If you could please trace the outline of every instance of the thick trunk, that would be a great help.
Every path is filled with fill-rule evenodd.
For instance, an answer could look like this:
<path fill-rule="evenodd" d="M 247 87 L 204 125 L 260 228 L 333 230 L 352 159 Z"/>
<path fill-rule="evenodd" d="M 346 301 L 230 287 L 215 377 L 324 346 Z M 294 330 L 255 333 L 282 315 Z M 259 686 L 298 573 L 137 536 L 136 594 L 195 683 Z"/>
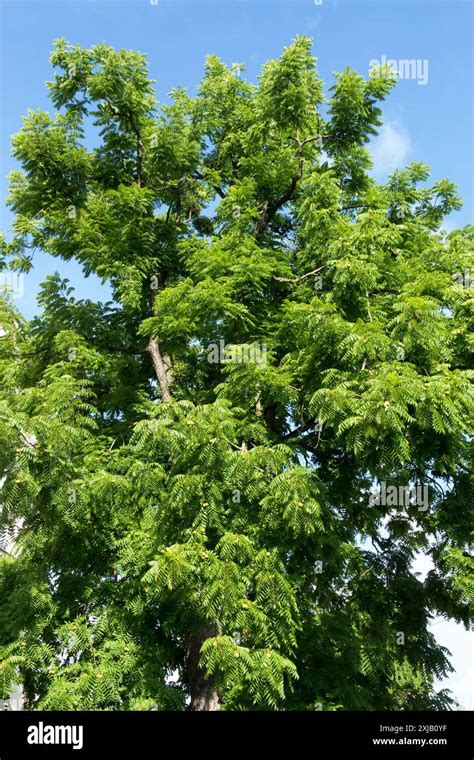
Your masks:
<path fill-rule="evenodd" d="M 199 665 L 199 661 L 202 644 L 209 638 L 216 636 L 218 632 L 216 624 L 204 627 L 199 631 L 191 635 L 188 641 L 188 645 L 186 662 L 187 678 L 191 696 L 190 709 L 196 711 L 216 711 L 220 709 L 220 701 L 211 679 L 207 678 L 204 671 Z"/>

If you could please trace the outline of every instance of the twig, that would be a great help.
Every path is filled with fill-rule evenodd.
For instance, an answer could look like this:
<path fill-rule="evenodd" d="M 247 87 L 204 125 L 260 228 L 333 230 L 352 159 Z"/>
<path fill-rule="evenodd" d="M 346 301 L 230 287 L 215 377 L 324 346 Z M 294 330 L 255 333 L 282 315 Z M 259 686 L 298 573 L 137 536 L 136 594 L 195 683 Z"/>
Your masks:
<path fill-rule="evenodd" d="M 291 282 L 296 283 L 321 271 L 328 266 L 325 264 L 307 273 L 296 278 L 289 278 L 279 277 L 275 275 L 273 277 L 275 280 L 283 282 Z"/>

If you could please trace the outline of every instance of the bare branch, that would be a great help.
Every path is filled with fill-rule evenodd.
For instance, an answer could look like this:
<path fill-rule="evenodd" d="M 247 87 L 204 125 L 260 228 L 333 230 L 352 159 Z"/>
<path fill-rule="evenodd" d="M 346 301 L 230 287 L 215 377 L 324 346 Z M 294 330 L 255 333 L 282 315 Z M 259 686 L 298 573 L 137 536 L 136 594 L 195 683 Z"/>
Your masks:
<path fill-rule="evenodd" d="M 306 278 L 316 274 L 321 271 L 328 266 L 325 264 L 313 270 L 298 277 L 294 278 L 289 278 L 279 277 L 275 275 L 273 277 L 276 281 L 296 283 Z"/>

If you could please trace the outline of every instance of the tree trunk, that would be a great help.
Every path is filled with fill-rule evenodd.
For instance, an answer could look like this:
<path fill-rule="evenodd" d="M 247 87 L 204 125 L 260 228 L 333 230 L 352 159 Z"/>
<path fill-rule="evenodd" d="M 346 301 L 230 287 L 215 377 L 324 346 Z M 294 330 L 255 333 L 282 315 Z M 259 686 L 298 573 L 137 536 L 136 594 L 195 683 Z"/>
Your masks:
<path fill-rule="evenodd" d="M 170 402 L 172 398 L 170 387 L 172 383 L 172 365 L 171 358 L 166 354 L 162 354 L 160 348 L 157 336 L 150 335 L 147 349 L 151 356 L 155 372 L 160 388 L 163 401 L 166 403 Z M 154 305 L 157 292 L 157 286 L 151 287 L 151 308 L 153 314 L 154 312 Z M 161 290 L 164 287 L 165 281 L 163 274 L 158 275 L 158 285 Z"/>
<path fill-rule="evenodd" d="M 199 661 L 202 644 L 209 638 L 216 636 L 218 632 L 217 625 L 214 624 L 201 628 L 198 632 L 191 635 L 188 641 L 188 645 L 186 661 L 187 677 L 191 696 L 190 709 L 194 711 L 216 711 L 220 709 L 220 701 L 211 679 L 207 678 L 204 671 L 199 665 Z"/>
<path fill-rule="evenodd" d="M 172 398 L 170 390 L 170 386 L 172 378 L 171 373 L 171 361 L 168 355 L 164 354 L 164 355 L 161 354 L 158 342 L 154 337 L 149 338 L 148 350 L 150 353 L 155 371 L 156 376 L 160 386 L 162 397 L 164 402 L 168 403 Z"/>

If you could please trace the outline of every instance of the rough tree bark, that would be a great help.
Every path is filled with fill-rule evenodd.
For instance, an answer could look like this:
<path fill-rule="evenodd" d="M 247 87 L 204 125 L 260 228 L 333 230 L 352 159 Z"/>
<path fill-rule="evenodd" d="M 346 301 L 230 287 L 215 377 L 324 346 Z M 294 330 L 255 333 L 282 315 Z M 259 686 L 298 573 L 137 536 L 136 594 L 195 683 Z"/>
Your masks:
<path fill-rule="evenodd" d="M 171 373 L 172 366 L 170 358 L 167 354 L 162 355 L 160 349 L 158 341 L 154 337 L 150 337 L 148 345 L 148 350 L 150 353 L 158 382 L 160 386 L 162 397 L 164 402 L 168 402 L 171 401 L 172 397 L 170 390 L 170 386 L 172 378 Z"/>
<path fill-rule="evenodd" d="M 148 344 L 147 348 L 151 356 L 155 372 L 161 391 L 163 401 L 168 404 L 172 399 L 170 388 L 172 381 L 172 365 L 171 358 L 166 354 L 162 354 L 160 348 L 158 340 L 156 336 L 151 335 Z M 154 313 L 154 307 L 157 291 L 157 287 L 151 287 L 151 301 L 152 313 Z M 161 274 L 158 279 L 161 287 L 164 287 L 164 279 Z"/>
<path fill-rule="evenodd" d="M 220 701 L 219 696 L 214 687 L 212 680 L 207 678 L 204 671 L 199 665 L 200 652 L 203 643 L 209 638 L 216 636 L 218 632 L 217 625 L 213 625 L 202 627 L 198 632 L 194 633 L 189 637 L 186 658 L 186 668 L 188 684 L 191 696 L 190 709 L 196 711 L 216 711 L 220 709 Z"/>

